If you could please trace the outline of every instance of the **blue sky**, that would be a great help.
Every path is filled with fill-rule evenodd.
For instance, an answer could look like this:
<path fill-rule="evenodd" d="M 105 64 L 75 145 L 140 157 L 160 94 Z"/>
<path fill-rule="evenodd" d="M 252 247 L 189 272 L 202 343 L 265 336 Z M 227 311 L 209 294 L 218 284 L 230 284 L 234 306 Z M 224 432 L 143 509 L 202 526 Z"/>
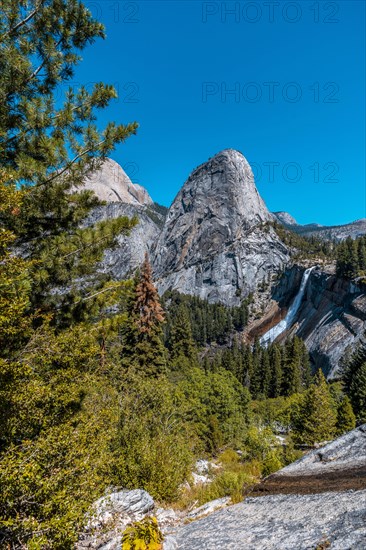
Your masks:
<path fill-rule="evenodd" d="M 98 41 L 83 52 L 83 61 L 74 77 L 75 84 L 102 81 L 116 84 L 120 97 L 99 118 L 100 126 L 108 120 L 123 122 L 135 120 L 141 124 L 138 133 L 116 149 L 113 156 L 126 170 L 132 180 L 145 186 L 157 202 L 169 206 L 191 170 L 224 148 L 236 148 L 244 154 L 253 167 L 259 191 L 271 210 L 287 210 L 301 223 L 339 224 L 366 216 L 365 175 L 365 5 L 363 1 L 266 1 L 248 2 L 154 1 L 86 0 L 85 4 L 106 27 L 107 39 Z"/>

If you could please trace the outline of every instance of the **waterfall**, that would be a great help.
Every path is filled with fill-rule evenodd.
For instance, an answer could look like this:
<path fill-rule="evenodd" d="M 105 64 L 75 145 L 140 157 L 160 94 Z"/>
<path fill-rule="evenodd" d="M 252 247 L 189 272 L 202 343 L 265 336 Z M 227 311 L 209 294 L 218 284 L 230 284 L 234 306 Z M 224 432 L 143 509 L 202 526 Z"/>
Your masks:
<path fill-rule="evenodd" d="M 266 345 L 272 342 L 282 333 L 292 325 L 301 304 L 305 290 L 306 290 L 307 282 L 311 273 L 315 266 L 309 268 L 304 271 L 300 287 L 298 292 L 296 296 L 288 310 L 286 317 L 268 331 L 261 337 L 260 342 L 261 344 Z"/>

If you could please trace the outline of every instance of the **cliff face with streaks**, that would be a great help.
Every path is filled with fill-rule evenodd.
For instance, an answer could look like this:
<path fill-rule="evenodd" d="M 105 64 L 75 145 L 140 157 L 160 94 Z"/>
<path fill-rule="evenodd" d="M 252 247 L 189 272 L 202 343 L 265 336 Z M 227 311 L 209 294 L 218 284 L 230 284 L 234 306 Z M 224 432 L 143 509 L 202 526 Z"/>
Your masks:
<path fill-rule="evenodd" d="M 351 352 L 364 336 L 366 328 L 366 290 L 363 285 L 358 285 L 317 269 L 313 271 L 309 280 L 306 298 L 300 309 L 295 333 L 304 340 L 309 351 L 315 368 L 321 368 L 329 379 L 338 377 L 342 366 L 341 361 L 347 351 Z"/>

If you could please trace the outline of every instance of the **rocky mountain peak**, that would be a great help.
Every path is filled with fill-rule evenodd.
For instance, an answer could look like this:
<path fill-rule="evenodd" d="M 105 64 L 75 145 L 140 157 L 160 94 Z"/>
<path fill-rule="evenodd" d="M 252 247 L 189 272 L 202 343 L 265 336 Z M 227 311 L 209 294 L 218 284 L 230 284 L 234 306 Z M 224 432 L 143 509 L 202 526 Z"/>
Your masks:
<path fill-rule="evenodd" d="M 283 225 L 297 226 L 298 224 L 296 220 L 292 215 L 287 212 L 283 211 L 279 211 L 277 212 L 273 212 L 274 215 L 280 223 L 285 224 Z"/>
<path fill-rule="evenodd" d="M 192 172 L 171 205 L 165 224 L 155 248 L 153 262 L 161 293 L 172 287 L 184 293 L 195 294 L 213 301 L 222 301 L 228 304 L 238 303 L 239 299 L 253 290 L 256 286 L 268 273 L 279 270 L 287 261 L 287 250 L 270 227 L 264 227 L 265 222 L 274 220 L 256 189 L 253 173 L 248 162 L 240 152 L 229 148 L 220 152 Z"/>
<path fill-rule="evenodd" d="M 266 207 L 255 186 L 253 173 L 247 160 L 239 151 L 232 149 L 225 149 L 196 168 L 191 174 L 178 194 L 172 206 L 178 206 L 179 200 L 185 210 L 198 207 L 202 214 L 209 212 L 205 206 L 213 200 L 217 207 L 224 208 L 229 212 L 234 206 L 236 214 L 240 217 L 239 226 L 244 222 L 250 225 L 270 220 L 271 216 Z M 171 208 L 172 213 L 176 210 Z"/>
<path fill-rule="evenodd" d="M 139 206 L 152 205 L 153 202 L 146 189 L 139 185 L 133 183 L 118 163 L 111 159 L 107 158 L 104 162 L 100 169 L 96 171 L 85 180 L 83 188 L 93 191 L 99 199 L 108 202 L 119 202 Z"/>

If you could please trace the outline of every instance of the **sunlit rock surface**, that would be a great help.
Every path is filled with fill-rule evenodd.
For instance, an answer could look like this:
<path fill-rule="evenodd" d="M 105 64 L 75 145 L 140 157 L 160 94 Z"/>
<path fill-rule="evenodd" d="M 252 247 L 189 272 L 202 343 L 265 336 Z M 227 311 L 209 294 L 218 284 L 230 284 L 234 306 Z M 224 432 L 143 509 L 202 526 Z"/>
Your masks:
<path fill-rule="evenodd" d="M 160 292 L 171 289 L 205 298 L 212 302 L 220 301 L 228 305 L 236 304 L 271 273 L 280 271 L 289 260 L 289 252 L 276 233 L 266 222 L 272 221 L 273 217 L 265 205 L 256 188 L 252 171 L 248 162 L 240 152 L 230 149 L 221 152 L 194 170 L 181 189 L 170 208 L 153 257 L 154 270 Z"/>
<path fill-rule="evenodd" d="M 220 510 L 203 519 L 181 527 L 176 534 L 179 550 L 306 550 L 329 547 L 333 550 L 353 550 L 366 548 L 366 424 L 323 447 L 312 452 L 293 464 L 271 476 L 255 490 L 257 494 L 268 495 L 246 498 L 242 503 Z"/>

